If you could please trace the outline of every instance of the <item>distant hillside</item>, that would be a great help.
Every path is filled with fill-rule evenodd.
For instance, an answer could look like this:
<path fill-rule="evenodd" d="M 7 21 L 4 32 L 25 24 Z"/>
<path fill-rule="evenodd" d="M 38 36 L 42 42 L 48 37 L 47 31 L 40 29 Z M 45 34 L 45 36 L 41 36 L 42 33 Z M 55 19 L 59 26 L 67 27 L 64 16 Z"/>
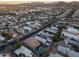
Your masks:
<path fill-rule="evenodd" d="M 14 7 L 18 5 L 15 4 L 0 4 L 0 7 Z"/>
<path fill-rule="evenodd" d="M 67 3 L 62 1 L 58 2 L 49 3 L 37 2 L 27 3 L 15 4 L 0 4 L 0 7 L 7 7 L 5 8 L 9 7 L 13 8 L 11 7 L 17 7 L 15 8 L 20 7 L 30 8 L 43 7 L 51 7 L 55 6 L 62 7 L 63 6 L 64 7 L 75 8 L 79 8 L 79 2 L 75 2 L 75 1 Z"/>

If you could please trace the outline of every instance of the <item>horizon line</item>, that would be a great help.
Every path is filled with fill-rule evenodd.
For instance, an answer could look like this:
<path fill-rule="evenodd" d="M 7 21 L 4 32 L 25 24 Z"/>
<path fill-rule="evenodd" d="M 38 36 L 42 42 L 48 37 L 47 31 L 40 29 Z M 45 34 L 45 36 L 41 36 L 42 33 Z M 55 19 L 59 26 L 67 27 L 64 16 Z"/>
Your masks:
<path fill-rule="evenodd" d="M 60 2 L 75 2 L 73 1 L 0 1 L 0 4 L 16 4 L 27 3 L 38 2 L 49 3 Z M 78 2 L 79 2 L 79 1 L 75 1 Z"/>

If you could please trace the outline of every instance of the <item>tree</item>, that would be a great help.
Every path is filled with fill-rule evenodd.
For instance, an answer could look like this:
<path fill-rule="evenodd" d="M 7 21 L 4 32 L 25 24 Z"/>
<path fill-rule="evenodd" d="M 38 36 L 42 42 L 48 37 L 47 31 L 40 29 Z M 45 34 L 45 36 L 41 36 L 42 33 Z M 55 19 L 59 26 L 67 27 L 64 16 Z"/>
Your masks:
<path fill-rule="evenodd" d="M 58 42 L 59 41 L 59 37 L 56 33 L 56 35 L 54 35 L 52 39 L 53 39 L 53 42 Z"/>
<path fill-rule="evenodd" d="M 52 39 L 53 39 L 53 42 L 60 42 L 58 41 L 65 40 L 63 39 L 65 38 L 61 37 L 62 29 L 66 27 L 62 26 L 59 26 L 58 28 L 58 32 L 56 33 Z"/>
<path fill-rule="evenodd" d="M 9 40 L 13 37 L 12 36 L 10 33 L 2 32 L 1 35 L 5 37 L 6 37 L 7 40 Z"/>
<path fill-rule="evenodd" d="M 76 47 L 75 49 L 78 53 L 79 51 L 79 47 Z"/>
<path fill-rule="evenodd" d="M 14 48 L 16 48 L 16 49 L 20 47 L 21 47 L 21 45 L 20 41 L 17 41 L 15 45 L 14 44 Z"/>

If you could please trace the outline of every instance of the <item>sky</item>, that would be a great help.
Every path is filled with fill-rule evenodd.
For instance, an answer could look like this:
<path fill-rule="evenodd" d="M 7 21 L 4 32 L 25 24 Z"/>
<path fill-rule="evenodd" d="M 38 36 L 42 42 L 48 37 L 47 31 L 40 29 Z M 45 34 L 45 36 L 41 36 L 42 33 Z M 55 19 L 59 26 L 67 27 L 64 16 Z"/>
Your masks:
<path fill-rule="evenodd" d="M 15 4 L 19 3 L 32 2 L 40 2 L 38 1 L 43 2 L 51 2 L 60 1 L 64 1 L 68 2 L 73 1 L 79 1 L 79 0 L 0 0 L 0 4 Z"/>

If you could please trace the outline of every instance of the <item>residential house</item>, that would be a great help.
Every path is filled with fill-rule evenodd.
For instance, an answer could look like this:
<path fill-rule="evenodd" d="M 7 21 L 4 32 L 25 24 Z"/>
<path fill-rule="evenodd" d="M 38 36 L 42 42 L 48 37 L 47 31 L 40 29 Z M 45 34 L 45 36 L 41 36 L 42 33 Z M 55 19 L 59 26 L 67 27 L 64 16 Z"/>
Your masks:
<path fill-rule="evenodd" d="M 3 53 L 5 54 L 0 54 L 0 57 L 10 57 L 12 56 L 8 53 Z"/>
<path fill-rule="evenodd" d="M 75 40 L 79 40 L 79 30 L 71 27 L 68 28 L 62 31 L 61 35 L 65 34 L 64 35 L 65 39 L 74 38 Z"/>
<path fill-rule="evenodd" d="M 52 26 L 51 28 L 46 28 L 46 31 L 50 33 L 56 34 L 58 29 L 58 28 Z"/>
<path fill-rule="evenodd" d="M 31 31 L 32 29 L 30 27 L 24 26 L 23 29 L 27 31 Z"/>
<path fill-rule="evenodd" d="M 14 52 L 17 56 L 21 56 L 24 57 L 22 56 L 28 57 L 32 57 L 33 56 L 33 52 L 27 48 L 23 46 L 21 46 L 21 47 L 15 50 Z"/>
<path fill-rule="evenodd" d="M 0 36 L 0 41 L 2 41 L 6 39 L 6 38 L 1 35 Z"/>
<path fill-rule="evenodd" d="M 51 43 L 49 41 L 38 36 L 35 36 L 38 40 L 39 41 L 43 44 L 47 46 L 49 46 Z"/>
<path fill-rule="evenodd" d="M 57 53 L 53 54 L 55 53 L 50 53 L 48 57 L 63 57 L 63 56 Z"/>
<path fill-rule="evenodd" d="M 68 47 L 60 46 L 60 44 L 57 49 L 57 50 L 66 55 L 70 57 L 79 57 L 79 53 L 75 51 L 72 50 Z"/>

